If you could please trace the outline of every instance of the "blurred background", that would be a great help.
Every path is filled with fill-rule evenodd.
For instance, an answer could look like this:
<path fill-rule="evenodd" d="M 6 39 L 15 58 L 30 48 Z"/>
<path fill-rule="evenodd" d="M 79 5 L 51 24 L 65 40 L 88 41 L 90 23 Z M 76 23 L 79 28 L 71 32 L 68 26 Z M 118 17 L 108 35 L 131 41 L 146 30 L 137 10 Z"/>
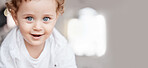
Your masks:
<path fill-rule="evenodd" d="M 147 5 L 148 7 L 148 1 L 146 0 L 66 0 L 65 7 L 65 13 L 61 16 L 57 22 L 56 27 L 61 33 L 61 34 L 65 36 L 69 42 L 70 45 L 73 49 L 76 55 L 76 61 L 78 68 L 148 68 L 148 56 L 147 51 L 148 53 L 148 26 L 148 10 Z M 9 24 L 5 25 L 6 23 L 3 13 L 3 7 L 5 2 L 2 0 L 0 0 L 0 26 L 0 40 L 2 40 L 5 36 L 12 26 L 8 25 Z"/>

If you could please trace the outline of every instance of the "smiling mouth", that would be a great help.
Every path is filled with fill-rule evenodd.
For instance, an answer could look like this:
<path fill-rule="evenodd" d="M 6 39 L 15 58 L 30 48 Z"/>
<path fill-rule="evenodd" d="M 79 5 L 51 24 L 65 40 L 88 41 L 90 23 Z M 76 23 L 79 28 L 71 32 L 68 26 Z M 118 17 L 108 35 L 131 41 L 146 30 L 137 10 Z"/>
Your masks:
<path fill-rule="evenodd" d="M 31 35 L 35 37 L 40 37 L 42 35 Z"/>
<path fill-rule="evenodd" d="M 30 34 L 34 37 L 41 37 L 42 35 Z"/>

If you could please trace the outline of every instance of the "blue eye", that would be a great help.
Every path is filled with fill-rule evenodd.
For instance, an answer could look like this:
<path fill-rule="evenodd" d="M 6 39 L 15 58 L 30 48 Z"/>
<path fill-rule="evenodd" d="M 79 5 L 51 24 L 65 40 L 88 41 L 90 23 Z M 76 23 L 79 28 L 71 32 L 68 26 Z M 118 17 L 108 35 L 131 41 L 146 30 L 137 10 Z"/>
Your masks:
<path fill-rule="evenodd" d="M 48 17 L 45 17 L 44 16 L 43 21 L 47 21 L 51 18 Z"/>
<path fill-rule="evenodd" d="M 33 17 L 27 17 L 25 18 L 29 21 L 33 21 Z"/>

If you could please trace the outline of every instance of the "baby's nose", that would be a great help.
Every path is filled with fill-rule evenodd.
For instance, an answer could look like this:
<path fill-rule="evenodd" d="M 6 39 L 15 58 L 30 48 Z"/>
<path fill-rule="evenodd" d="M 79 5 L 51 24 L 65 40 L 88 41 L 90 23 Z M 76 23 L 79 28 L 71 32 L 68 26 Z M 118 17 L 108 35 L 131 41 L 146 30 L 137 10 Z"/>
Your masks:
<path fill-rule="evenodd" d="M 42 22 L 37 21 L 39 22 L 35 22 L 33 28 L 33 30 L 37 31 L 41 31 L 43 29 L 41 23 Z"/>

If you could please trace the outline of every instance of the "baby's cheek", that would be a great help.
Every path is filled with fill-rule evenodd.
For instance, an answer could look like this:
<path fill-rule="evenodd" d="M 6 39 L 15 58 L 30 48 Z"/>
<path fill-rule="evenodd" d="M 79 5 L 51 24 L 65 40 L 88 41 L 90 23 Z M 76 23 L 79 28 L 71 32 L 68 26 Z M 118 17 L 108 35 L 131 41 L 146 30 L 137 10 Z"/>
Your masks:
<path fill-rule="evenodd" d="M 46 36 L 47 38 L 50 37 L 51 33 L 52 35 L 52 30 L 48 30 L 46 33 Z"/>
<path fill-rule="evenodd" d="M 48 31 L 47 34 L 49 37 L 52 33 L 52 31 Z"/>

